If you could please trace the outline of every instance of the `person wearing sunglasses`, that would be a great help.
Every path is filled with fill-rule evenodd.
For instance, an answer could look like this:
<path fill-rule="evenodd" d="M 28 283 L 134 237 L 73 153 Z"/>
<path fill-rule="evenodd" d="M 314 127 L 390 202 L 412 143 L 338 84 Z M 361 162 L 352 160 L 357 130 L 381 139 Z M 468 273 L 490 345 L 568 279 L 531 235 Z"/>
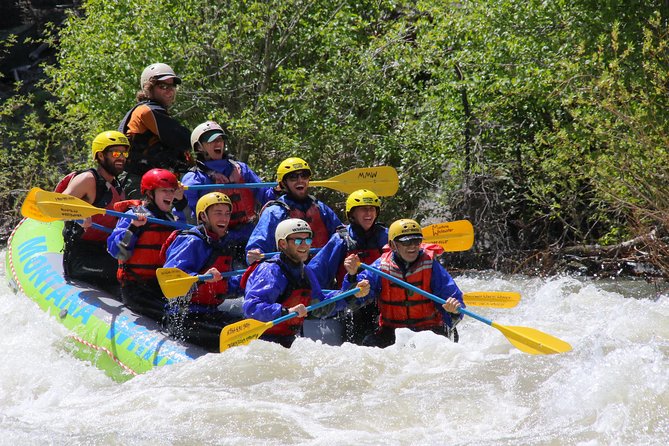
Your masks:
<path fill-rule="evenodd" d="M 244 316 L 265 322 L 274 320 L 295 311 L 298 316 L 276 325 L 265 331 L 260 339 L 278 343 L 287 348 L 291 346 L 301 331 L 308 305 L 333 297 L 345 290 L 335 290 L 324 293 L 312 271 L 305 267 L 313 241 L 313 233 L 308 223 L 302 219 L 290 218 L 280 222 L 276 227 L 274 236 L 279 255 L 254 264 L 248 268 L 242 277 L 240 286 L 245 290 L 243 306 Z M 323 318 L 342 310 L 346 307 L 346 298 L 311 312 L 313 317 Z M 369 283 L 364 280 L 355 285 L 361 289 L 352 299 L 365 297 L 369 290 Z"/>
<path fill-rule="evenodd" d="M 59 182 L 54 191 L 80 198 L 95 207 L 113 209 L 114 204 L 125 199 L 125 195 L 118 178 L 124 169 L 130 144 L 125 135 L 116 131 L 106 131 L 97 135 L 92 142 L 92 156 L 98 167 L 70 173 Z M 106 215 L 95 215 L 84 220 L 82 224 L 72 221 L 65 222 L 63 233 L 64 240 L 63 265 L 65 277 L 71 279 L 77 279 L 97 286 L 108 291 L 114 295 L 118 293 L 118 282 L 116 278 L 117 261 L 106 252 L 107 232 L 93 227 L 93 223 L 111 229 L 115 227 L 117 218 Z"/>
<path fill-rule="evenodd" d="M 333 210 L 324 203 L 309 194 L 309 183 L 312 171 L 308 163 L 303 159 L 296 157 L 291 157 L 281 162 L 277 169 L 277 179 L 280 189 L 284 194 L 276 200 L 267 202 L 261 213 L 257 224 L 253 230 L 246 246 L 246 258 L 248 265 L 260 260 L 265 252 L 273 252 L 275 245 L 274 235 L 277 225 L 282 221 L 288 218 L 299 218 L 308 222 L 313 232 L 312 248 L 322 248 L 342 223 Z"/>
<path fill-rule="evenodd" d="M 183 176 L 182 183 L 186 186 L 209 184 L 228 184 L 261 183 L 262 181 L 254 171 L 245 163 L 235 160 L 228 150 L 228 136 L 220 125 L 213 121 L 206 121 L 195 128 L 191 135 L 191 144 L 197 158 L 196 165 Z M 257 210 L 269 201 L 278 198 L 274 188 L 251 188 L 223 189 L 219 190 L 231 198 L 233 208 L 229 226 L 231 231 L 238 233 L 243 249 L 246 245 L 257 220 Z M 212 189 L 198 190 L 187 189 L 185 193 L 189 206 L 188 219 L 194 220 L 194 210 L 198 199 Z"/>
<path fill-rule="evenodd" d="M 372 267 L 420 288 L 444 299 L 446 303 L 441 305 L 419 294 L 397 285 L 369 270 L 358 271 L 361 260 L 357 254 L 350 254 L 344 262 L 347 272 L 342 288 L 347 288 L 359 280 L 368 280 L 370 284 L 370 292 L 365 299 L 359 299 L 354 305 L 361 305 L 367 300 L 375 300 L 380 312 L 377 330 L 363 339 L 362 345 L 384 348 L 396 343 L 395 330 L 401 328 L 406 328 L 413 331 L 429 331 L 448 337 L 457 343 L 459 337 L 455 327 L 462 318 L 457 309 L 464 306 L 462 293 L 448 272 L 438 261 L 437 255 L 443 253 L 443 249 L 435 245 L 422 244 L 423 237 L 421 228 L 416 221 L 409 219 L 401 219 L 392 223 L 388 231 L 390 251 L 385 253 L 372 263 Z"/>
<path fill-rule="evenodd" d="M 357 254 L 364 263 L 370 264 L 380 257 L 388 241 L 388 228 L 377 222 L 380 213 L 381 201 L 374 191 L 362 189 L 353 192 L 347 197 L 345 211 L 349 224 L 338 228 L 326 244 L 308 263 L 308 268 L 312 269 L 322 288 L 331 289 L 342 285 L 346 272 L 344 261 L 349 254 Z M 350 307 L 335 318 L 324 321 L 305 321 L 304 335 L 332 344 L 339 344 L 343 341 L 360 344 L 365 336 L 377 329 L 378 310 L 376 305 L 369 301 L 360 308 Z M 335 337 L 341 335 L 341 340 Z"/>
<path fill-rule="evenodd" d="M 141 199 L 141 176 L 152 168 L 166 169 L 179 173 L 184 173 L 194 164 L 190 151 L 190 130 L 169 115 L 169 109 L 175 103 L 177 88 L 182 82 L 169 65 L 162 63 L 154 63 L 144 69 L 140 78 L 140 89 L 136 95 L 136 104 L 121 120 L 118 130 L 127 135 L 131 145 L 125 176 L 125 188 L 128 198 Z M 182 209 L 186 204 L 185 200 L 177 203 L 177 209 Z"/>

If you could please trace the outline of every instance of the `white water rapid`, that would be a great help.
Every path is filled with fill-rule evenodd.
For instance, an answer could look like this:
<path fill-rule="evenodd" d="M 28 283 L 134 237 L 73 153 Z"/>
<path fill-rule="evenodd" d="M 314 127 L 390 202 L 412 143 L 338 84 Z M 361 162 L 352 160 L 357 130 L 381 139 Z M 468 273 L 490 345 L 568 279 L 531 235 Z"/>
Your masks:
<path fill-rule="evenodd" d="M 334 347 L 299 338 L 291 350 L 260 341 L 179 365 L 162 367 L 119 384 L 96 368 L 71 356 L 63 346 L 68 331 L 29 299 L 8 289 L 4 269 L 0 274 L 0 336 L 3 356 L 0 362 L 0 445 L 194 445 L 198 444 L 333 445 L 669 445 L 669 299 L 643 282 L 619 281 L 606 282 L 567 277 L 544 279 L 486 273 L 454 277 L 463 291 L 497 290 L 522 292 L 522 302 L 514 309 L 469 308 L 497 323 L 535 328 L 571 343 L 574 351 L 556 355 L 529 355 L 514 348 L 500 331 L 468 317 L 459 326 L 461 339 L 458 345 L 430 333 L 399 332 L 397 344 L 385 350 L 349 345 Z"/>

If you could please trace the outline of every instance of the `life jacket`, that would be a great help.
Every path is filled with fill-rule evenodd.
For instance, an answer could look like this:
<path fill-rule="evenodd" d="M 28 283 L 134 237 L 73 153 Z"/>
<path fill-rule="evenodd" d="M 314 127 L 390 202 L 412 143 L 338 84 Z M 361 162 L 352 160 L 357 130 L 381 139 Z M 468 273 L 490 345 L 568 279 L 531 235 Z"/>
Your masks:
<path fill-rule="evenodd" d="M 148 106 L 152 111 L 168 115 L 167 111 L 163 105 L 153 100 L 146 100 L 138 103 L 131 109 L 126 114 L 119 124 L 118 131 L 126 135 L 131 145 L 128 158 L 126 162 L 125 170 L 130 173 L 141 176 L 152 168 L 162 168 L 182 172 L 192 165 L 192 160 L 189 151 L 179 151 L 174 148 L 169 148 L 164 145 L 159 136 L 147 129 L 144 133 L 138 134 L 128 134 L 129 126 L 134 111 L 141 106 Z"/>
<path fill-rule="evenodd" d="M 96 184 L 96 190 L 95 199 L 92 204 L 93 206 L 106 209 L 113 210 L 114 204 L 125 199 L 125 193 L 121 185 L 115 178 L 110 184 L 101 176 L 95 168 L 90 168 L 80 171 L 75 171 L 70 173 L 60 180 L 54 191 L 60 193 L 64 191 L 75 176 L 89 171 L 93 174 Z M 78 223 L 72 222 L 66 222 L 63 233 L 66 242 L 72 242 L 76 240 L 81 240 L 99 242 L 105 242 L 109 234 L 92 226 L 86 229 L 81 232 L 81 227 Z M 91 217 L 92 222 L 111 229 L 115 227 L 118 218 L 112 216 L 103 214 L 99 214 Z"/>
<path fill-rule="evenodd" d="M 413 329 L 420 329 L 424 330 L 442 327 L 443 323 L 442 315 L 431 300 L 419 294 L 404 288 L 385 278 L 381 278 L 381 291 L 378 301 L 380 313 L 379 325 L 394 328 L 407 327 Z M 433 261 L 433 252 L 429 250 L 423 250 L 416 261 L 411 264 L 405 275 L 393 259 L 393 252 L 384 253 L 381 257 L 380 270 L 408 283 L 424 290 L 430 290 Z"/>
<path fill-rule="evenodd" d="M 211 249 L 209 256 L 204 263 L 198 274 L 205 274 L 210 268 L 214 267 L 221 273 L 231 271 L 232 260 L 234 253 L 230 249 L 226 249 L 217 242 L 212 240 L 210 236 L 200 231 L 207 231 L 202 225 L 185 230 L 180 230 L 174 231 L 167 237 L 160 250 L 160 258 L 164 265 L 167 250 L 174 240 L 181 235 L 193 235 L 204 241 L 207 246 Z M 191 297 L 190 302 L 193 304 L 218 306 L 224 301 L 228 291 L 228 280 L 225 278 L 217 282 L 204 282 L 198 283 L 197 287 Z"/>
<path fill-rule="evenodd" d="M 346 256 L 353 254 L 357 254 L 361 261 L 366 264 L 370 265 L 383 254 L 384 251 L 383 246 L 374 246 L 374 243 L 378 241 L 377 237 L 363 241 L 363 244 L 351 238 L 347 226 L 341 226 L 337 228 L 338 235 L 346 242 L 347 246 Z M 337 284 L 341 285 L 347 272 L 342 261 L 339 266 L 336 276 Z M 376 230 L 377 226 L 372 227 Z"/>
<path fill-rule="evenodd" d="M 330 235 L 321 214 L 320 209 L 315 198 L 311 197 L 312 202 L 309 208 L 305 212 L 296 208 L 292 208 L 286 203 L 280 200 L 274 200 L 267 202 L 263 208 L 263 210 L 269 206 L 274 205 L 279 205 L 285 210 L 289 218 L 298 218 L 307 222 L 311 228 L 313 233 L 312 242 L 312 248 L 321 248 L 328 242 Z"/>
<path fill-rule="evenodd" d="M 254 221 L 257 217 L 255 207 L 255 197 L 253 191 L 247 188 L 241 188 L 237 189 L 222 189 L 221 191 L 230 198 L 232 205 L 232 211 L 229 226 L 231 228 Z M 203 163 L 198 162 L 196 167 L 190 170 L 192 171 L 199 170 L 207 175 L 212 180 L 221 176 L 225 177 L 228 181 L 217 181 L 218 184 L 241 184 L 245 183 L 240 164 L 232 160 L 228 160 L 233 166 L 230 176 L 226 176 L 220 172 L 215 171 L 206 167 Z"/>
<path fill-rule="evenodd" d="M 139 228 L 136 234 L 137 239 L 130 258 L 125 261 L 119 261 L 119 267 L 117 271 L 117 278 L 120 282 L 131 281 L 144 281 L 148 280 L 152 281 L 156 281 L 156 270 L 164 265 L 164 261 L 161 260 L 160 253 L 163 245 L 173 231 L 167 226 L 160 224 L 148 222 Z M 120 212 L 124 212 L 128 210 L 128 205 L 135 205 L 130 207 L 135 213 L 142 212 L 146 212 L 146 209 L 136 204 L 136 200 L 129 200 L 115 204 L 115 209 Z"/>
<path fill-rule="evenodd" d="M 310 304 L 312 291 L 311 283 L 306 275 L 298 280 L 294 280 L 281 260 L 277 256 L 269 259 L 256 262 L 247 268 L 240 281 L 240 287 L 245 288 L 249 277 L 261 262 L 275 263 L 280 267 L 284 275 L 288 279 L 288 284 L 286 288 L 276 301 L 284 307 L 288 309 L 294 306 L 301 304 L 306 306 Z M 265 334 L 277 336 L 295 336 L 300 330 L 304 322 L 304 318 L 294 317 L 266 330 Z"/>

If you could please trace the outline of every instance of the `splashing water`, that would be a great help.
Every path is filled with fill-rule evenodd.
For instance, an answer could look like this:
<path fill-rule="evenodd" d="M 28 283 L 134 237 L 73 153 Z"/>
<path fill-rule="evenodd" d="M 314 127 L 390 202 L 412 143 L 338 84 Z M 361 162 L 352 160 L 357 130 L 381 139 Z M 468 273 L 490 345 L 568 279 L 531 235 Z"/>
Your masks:
<path fill-rule="evenodd" d="M 455 277 L 462 291 L 521 291 L 523 299 L 513 310 L 477 308 L 473 311 L 500 324 L 532 327 L 571 343 L 574 351 L 557 355 L 529 355 L 516 350 L 498 330 L 467 317 L 459 326 L 460 344 L 432 334 L 399 330 L 396 345 L 384 350 L 346 344 L 338 348 L 299 338 L 290 350 L 260 341 L 179 365 L 161 367 L 119 385 L 95 367 L 68 354 L 66 346 L 68 331 L 25 296 L 10 292 L 2 270 L 0 320 L 3 354 L 0 370 L 0 444 L 210 444 L 405 445 L 415 444 L 590 445 L 669 444 L 669 298 L 652 294 L 642 282 L 595 282 L 568 276 L 546 279 L 485 273 Z"/>

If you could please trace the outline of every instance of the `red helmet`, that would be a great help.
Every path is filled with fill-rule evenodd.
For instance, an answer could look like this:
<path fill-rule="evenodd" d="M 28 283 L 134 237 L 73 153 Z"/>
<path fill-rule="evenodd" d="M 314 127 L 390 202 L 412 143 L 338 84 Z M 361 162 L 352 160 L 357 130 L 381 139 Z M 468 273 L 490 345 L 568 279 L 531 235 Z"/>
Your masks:
<path fill-rule="evenodd" d="M 176 189 L 179 187 L 177 177 L 171 172 L 167 170 L 155 168 L 150 170 L 143 175 L 141 181 L 141 194 L 145 195 L 147 191 L 154 190 L 158 188 L 172 188 Z"/>

